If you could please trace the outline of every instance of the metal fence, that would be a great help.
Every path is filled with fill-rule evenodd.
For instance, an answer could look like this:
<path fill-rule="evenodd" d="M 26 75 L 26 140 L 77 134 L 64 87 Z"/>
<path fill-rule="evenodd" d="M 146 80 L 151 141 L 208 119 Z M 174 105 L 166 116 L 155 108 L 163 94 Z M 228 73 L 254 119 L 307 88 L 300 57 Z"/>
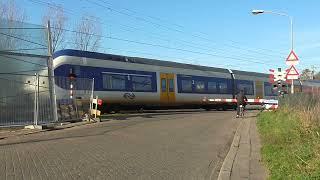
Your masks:
<path fill-rule="evenodd" d="M 0 82 L 1 86 L 0 91 L 0 126 L 14 126 L 34 124 L 41 124 L 48 123 L 53 121 L 53 117 L 52 106 L 50 100 L 48 83 L 48 77 L 40 77 L 39 75 L 17 74 L 0 74 Z"/>
<path fill-rule="evenodd" d="M 0 101 L 0 126 L 12 126 L 33 124 L 36 117 L 38 123 L 47 123 L 53 121 L 52 103 L 50 103 L 50 98 L 48 80 L 48 63 L 47 32 L 46 27 L 12 20 L 0 19 Z M 39 79 L 36 78 L 35 73 L 39 74 Z M 38 113 L 34 113 L 36 109 Z"/>
<path fill-rule="evenodd" d="M 57 104 L 58 117 L 59 121 L 70 121 L 80 119 L 87 113 L 89 113 L 90 105 L 90 99 L 93 95 L 93 85 L 94 81 L 93 79 L 81 78 L 58 77 L 55 77 Z"/>

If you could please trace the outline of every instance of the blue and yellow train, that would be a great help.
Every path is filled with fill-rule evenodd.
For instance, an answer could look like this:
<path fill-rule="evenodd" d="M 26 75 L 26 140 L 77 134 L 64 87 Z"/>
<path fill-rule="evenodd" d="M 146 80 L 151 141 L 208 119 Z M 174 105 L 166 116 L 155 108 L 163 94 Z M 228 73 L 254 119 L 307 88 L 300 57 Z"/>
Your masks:
<path fill-rule="evenodd" d="M 233 98 L 239 89 L 243 89 L 248 98 L 262 98 L 273 99 L 277 97 L 277 93 L 273 91 L 273 85 L 269 83 L 269 75 L 260 73 L 202 66 L 165 61 L 158 60 L 99 53 L 67 49 L 59 51 L 54 54 L 54 69 L 55 76 L 60 76 L 69 77 L 71 73 L 78 78 L 94 78 L 94 91 L 104 102 L 103 110 L 106 111 L 117 109 L 124 107 L 129 108 L 149 108 L 172 107 L 176 108 L 181 107 L 196 107 L 208 109 L 215 108 L 230 108 L 227 104 L 219 104 L 219 106 L 214 104 L 207 104 L 202 100 L 205 98 Z M 300 81 L 295 81 L 295 85 L 296 91 L 313 88 L 319 89 L 320 82 L 308 82 L 303 86 Z M 57 87 L 61 91 L 69 89 L 56 82 Z"/>

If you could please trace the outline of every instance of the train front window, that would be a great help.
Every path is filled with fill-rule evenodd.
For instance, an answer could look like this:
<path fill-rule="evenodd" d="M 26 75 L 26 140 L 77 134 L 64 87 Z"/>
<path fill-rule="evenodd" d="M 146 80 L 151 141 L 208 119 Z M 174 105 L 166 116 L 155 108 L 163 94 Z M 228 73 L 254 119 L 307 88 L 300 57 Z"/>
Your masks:
<path fill-rule="evenodd" d="M 162 92 L 166 92 L 167 90 L 166 84 L 166 80 L 167 79 L 163 78 L 161 80 L 161 90 Z"/>
<path fill-rule="evenodd" d="M 115 90 L 125 90 L 126 88 L 126 80 L 127 76 L 126 75 L 110 74 L 104 74 L 103 77 L 103 87 L 104 89 Z"/>
<path fill-rule="evenodd" d="M 131 76 L 132 85 L 133 89 L 133 91 L 150 91 L 152 90 L 152 86 L 151 84 L 152 82 L 151 77 L 147 76 Z"/>

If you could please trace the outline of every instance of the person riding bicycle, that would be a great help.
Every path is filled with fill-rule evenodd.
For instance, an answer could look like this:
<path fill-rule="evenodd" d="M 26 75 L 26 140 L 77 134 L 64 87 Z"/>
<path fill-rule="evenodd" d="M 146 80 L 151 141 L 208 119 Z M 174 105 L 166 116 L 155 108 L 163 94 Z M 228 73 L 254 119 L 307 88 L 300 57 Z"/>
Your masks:
<path fill-rule="evenodd" d="M 243 107 L 243 111 L 246 105 L 247 97 L 245 95 L 244 90 L 240 90 L 240 92 L 238 93 L 236 97 L 237 101 L 237 115 L 236 117 L 238 118 L 240 114 L 240 105 L 244 106 Z"/>

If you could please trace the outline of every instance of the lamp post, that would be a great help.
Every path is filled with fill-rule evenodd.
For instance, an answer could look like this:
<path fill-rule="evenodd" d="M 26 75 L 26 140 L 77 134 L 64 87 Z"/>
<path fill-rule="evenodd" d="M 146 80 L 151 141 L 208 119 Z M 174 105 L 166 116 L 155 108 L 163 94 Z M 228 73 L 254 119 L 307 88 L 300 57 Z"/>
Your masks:
<path fill-rule="evenodd" d="M 273 14 L 281 16 L 285 16 L 285 17 L 289 18 L 290 24 L 290 28 L 291 44 L 291 51 L 292 51 L 294 47 L 294 43 L 293 28 L 293 17 L 288 15 L 288 14 L 280 12 L 267 11 L 263 10 L 252 10 L 252 14 L 255 15 L 263 14 L 264 13 Z M 294 81 L 292 78 L 291 93 L 294 94 L 294 85 L 293 81 Z"/>

